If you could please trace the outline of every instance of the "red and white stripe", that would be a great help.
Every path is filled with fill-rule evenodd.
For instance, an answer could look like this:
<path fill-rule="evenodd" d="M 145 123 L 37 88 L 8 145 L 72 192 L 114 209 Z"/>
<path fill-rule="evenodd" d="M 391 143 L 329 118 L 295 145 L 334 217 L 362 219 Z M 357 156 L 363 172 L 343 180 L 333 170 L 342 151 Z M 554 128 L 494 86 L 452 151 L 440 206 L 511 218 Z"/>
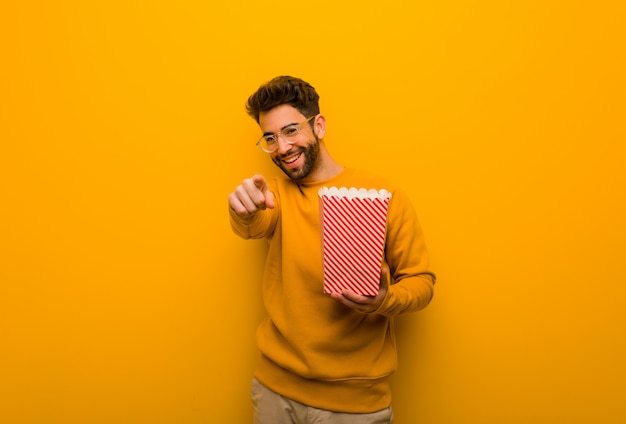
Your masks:
<path fill-rule="evenodd" d="M 321 189 L 320 193 L 322 208 L 322 225 L 324 293 L 332 293 L 347 289 L 359 294 L 375 296 L 379 291 L 380 273 L 383 256 L 386 227 L 386 220 L 390 194 L 386 192 L 382 195 L 373 196 L 369 194 L 364 196 L 342 195 L 336 192 L 331 194 Z"/>

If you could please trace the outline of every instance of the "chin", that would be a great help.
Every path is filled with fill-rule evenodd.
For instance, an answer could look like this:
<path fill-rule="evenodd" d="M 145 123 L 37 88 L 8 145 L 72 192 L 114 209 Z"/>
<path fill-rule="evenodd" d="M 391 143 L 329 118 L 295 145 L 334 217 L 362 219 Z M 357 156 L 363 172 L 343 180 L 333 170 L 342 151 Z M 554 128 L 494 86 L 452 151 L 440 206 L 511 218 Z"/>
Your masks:
<path fill-rule="evenodd" d="M 309 173 L 305 174 L 303 173 L 299 170 L 288 170 L 282 169 L 285 174 L 292 180 L 296 181 L 300 181 L 307 177 Z"/>

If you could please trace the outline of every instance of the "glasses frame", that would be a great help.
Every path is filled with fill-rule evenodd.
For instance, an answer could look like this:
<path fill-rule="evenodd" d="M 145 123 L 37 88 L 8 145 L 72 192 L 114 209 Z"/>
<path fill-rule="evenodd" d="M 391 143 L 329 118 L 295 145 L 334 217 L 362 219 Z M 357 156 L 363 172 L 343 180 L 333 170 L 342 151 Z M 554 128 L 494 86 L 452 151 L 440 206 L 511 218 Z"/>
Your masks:
<path fill-rule="evenodd" d="M 319 115 L 313 115 L 304 121 L 300 123 L 290 124 L 284 127 L 279 131 L 275 133 L 271 133 L 265 134 L 256 142 L 256 146 L 262 150 L 267 153 L 272 153 L 279 149 L 279 137 L 283 135 L 283 139 L 287 144 L 291 145 L 295 144 L 296 140 L 291 140 L 284 136 L 283 132 L 288 129 L 295 129 L 298 131 L 292 136 L 294 137 L 298 136 L 302 130 L 303 126 L 308 123 Z M 267 149 L 262 146 L 268 136 L 275 137 L 276 141 L 274 149 Z"/>

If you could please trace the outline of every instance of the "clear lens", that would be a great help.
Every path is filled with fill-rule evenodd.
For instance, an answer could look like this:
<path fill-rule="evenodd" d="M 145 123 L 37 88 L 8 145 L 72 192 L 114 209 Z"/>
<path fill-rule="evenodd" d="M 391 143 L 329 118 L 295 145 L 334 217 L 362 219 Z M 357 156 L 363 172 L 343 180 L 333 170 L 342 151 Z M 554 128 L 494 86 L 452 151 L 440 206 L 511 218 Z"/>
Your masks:
<path fill-rule="evenodd" d="M 261 148 L 267 152 L 271 152 L 275 150 L 278 146 L 277 142 L 277 138 L 273 136 L 266 136 L 268 137 L 263 137 L 259 142 Z"/>
<path fill-rule="evenodd" d="M 283 129 L 280 134 L 287 138 L 292 138 L 298 135 L 298 134 L 300 130 L 300 125 L 293 125 Z"/>
<path fill-rule="evenodd" d="M 314 115 L 302 123 L 298 124 L 294 124 L 283 128 L 280 132 L 273 134 L 269 134 L 263 137 L 257 142 L 257 146 L 258 146 L 263 150 L 268 153 L 274 152 L 278 147 L 278 137 L 282 136 L 284 140 L 291 144 L 293 143 L 293 139 L 301 132 L 302 126 L 308 122 L 316 116 Z"/>

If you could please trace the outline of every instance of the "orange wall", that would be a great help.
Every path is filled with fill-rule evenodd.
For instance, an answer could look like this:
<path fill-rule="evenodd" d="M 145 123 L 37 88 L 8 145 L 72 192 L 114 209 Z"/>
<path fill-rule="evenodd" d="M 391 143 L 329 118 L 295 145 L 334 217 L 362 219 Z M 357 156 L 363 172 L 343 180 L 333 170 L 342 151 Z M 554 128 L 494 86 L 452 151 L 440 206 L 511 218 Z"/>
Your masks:
<path fill-rule="evenodd" d="M 624 6 L 614 1 L 407 1 L 347 3 L 333 2 L 167 2 L 163 1 L 28 1 L 0 6 L 1 56 L 0 109 L 0 421 L 4 423 L 250 423 L 249 381 L 257 357 L 253 332 L 263 312 L 258 293 L 264 243 L 239 240 L 229 231 L 225 197 L 240 180 L 256 172 L 275 173 L 273 166 L 253 144 L 259 130 L 243 111 L 244 100 L 259 84 L 278 74 L 293 74 L 311 81 L 319 90 L 328 125 L 326 141 L 340 163 L 374 169 L 406 185 L 421 218 L 439 279 L 435 301 L 426 311 L 399 319 L 400 371 L 393 379 L 398 423 L 624 423 L 626 273 L 623 258 L 626 247 Z"/>

